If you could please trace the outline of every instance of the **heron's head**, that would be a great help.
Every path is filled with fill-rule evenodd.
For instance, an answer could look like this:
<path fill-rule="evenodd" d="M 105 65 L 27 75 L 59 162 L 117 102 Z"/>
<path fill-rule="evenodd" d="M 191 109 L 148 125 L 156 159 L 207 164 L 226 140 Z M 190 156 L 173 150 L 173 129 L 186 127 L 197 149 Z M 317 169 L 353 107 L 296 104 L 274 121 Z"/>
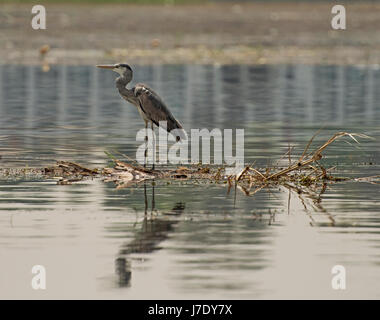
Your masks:
<path fill-rule="evenodd" d="M 125 77 L 128 78 L 132 78 L 133 72 L 131 68 L 128 64 L 118 63 L 120 64 L 108 65 L 97 65 L 98 68 L 109 69 L 120 74 L 120 75 Z"/>

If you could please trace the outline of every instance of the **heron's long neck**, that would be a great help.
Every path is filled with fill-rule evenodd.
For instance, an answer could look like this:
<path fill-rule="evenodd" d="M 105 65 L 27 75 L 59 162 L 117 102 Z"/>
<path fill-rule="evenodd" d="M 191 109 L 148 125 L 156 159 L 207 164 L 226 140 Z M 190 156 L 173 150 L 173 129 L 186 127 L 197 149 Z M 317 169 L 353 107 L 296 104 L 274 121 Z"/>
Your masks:
<path fill-rule="evenodd" d="M 120 91 L 122 91 L 126 90 L 131 91 L 131 90 L 126 89 L 127 84 L 131 81 L 131 79 L 127 79 L 125 76 L 121 76 L 116 79 L 116 85 L 119 90 Z"/>
<path fill-rule="evenodd" d="M 136 105 L 137 104 L 138 106 L 138 102 L 137 99 L 132 90 L 126 88 L 127 84 L 132 80 L 124 76 L 121 76 L 116 79 L 116 86 L 121 96 L 131 103 Z"/>

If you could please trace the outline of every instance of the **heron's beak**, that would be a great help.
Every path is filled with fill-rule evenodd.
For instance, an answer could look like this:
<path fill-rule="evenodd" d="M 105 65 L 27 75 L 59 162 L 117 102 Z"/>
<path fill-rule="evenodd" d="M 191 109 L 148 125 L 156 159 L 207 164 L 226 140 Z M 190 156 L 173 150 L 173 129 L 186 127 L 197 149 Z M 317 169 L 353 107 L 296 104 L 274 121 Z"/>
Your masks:
<path fill-rule="evenodd" d="M 115 67 L 115 65 L 96 65 L 96 67 L 106 69 L 114 69 Z"/>

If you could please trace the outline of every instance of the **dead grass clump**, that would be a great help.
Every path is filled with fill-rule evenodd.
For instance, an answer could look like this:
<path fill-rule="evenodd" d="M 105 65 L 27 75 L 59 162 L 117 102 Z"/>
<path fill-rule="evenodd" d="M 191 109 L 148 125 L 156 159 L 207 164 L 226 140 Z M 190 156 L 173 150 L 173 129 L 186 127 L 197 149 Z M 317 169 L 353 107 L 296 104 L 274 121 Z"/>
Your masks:
<path fill-rule="evenodd" d="M 119 188 L 129 186 L 132 184 L 147 180 L 158 179 L 178 180 L 179 179 L 203 179 L 215 182 L 226 183 L 230 187 L 234 185 L 242 189 L 244 193 L 249 194 L 252 187 L 255 187 L 254 193 L 266 186 L 279 184 L 283 185 L 291 183 L 294 185 L 304 186 L 308 187 L 319 183 L 329 181 L 336 182 L 349 179 L 348 178 L 332 176 L 330 172 L 336 167 L 325 169 L 319 161 L 323 158 L 323 153 L 328 146 L 340 138 L 347 137 L 351 138 L 354 142 L 359 143 L 355 137 L 366 138 L 370 138 L 363 134 L 342 132 L 338 132 L 325 142 L 313 151 L 310 150 L 311 145 L 318 132 L 311 138 L 300 157 L 293 161 L 291 156 L 292 148 L 290 148 L 280 160 L 287 156 L 289 159 L 289 163 L 287 167 L 268 167 L 263 169 L 255 168 L 251 165 L 245 167 L 242 171 L 235 175 L 225 176 L 225 167 L 195 166 L 183 166 L 173 169 L 162 169 L 150 170 L 138 164 L 131 164 L 112 158 L 114 166 L 111 168 L 105 168 L 100 170 L 94 169 L 89 169 L 75 163 L 63 161 L 58 162 L 56 166 L 45 169 L 45 174 L 62 177 L 59 184 L 68 184 L 85 178 L 90 176 L 92 177 L 96 176 L 101 177 L 108 182 L 114 182 Z"/>

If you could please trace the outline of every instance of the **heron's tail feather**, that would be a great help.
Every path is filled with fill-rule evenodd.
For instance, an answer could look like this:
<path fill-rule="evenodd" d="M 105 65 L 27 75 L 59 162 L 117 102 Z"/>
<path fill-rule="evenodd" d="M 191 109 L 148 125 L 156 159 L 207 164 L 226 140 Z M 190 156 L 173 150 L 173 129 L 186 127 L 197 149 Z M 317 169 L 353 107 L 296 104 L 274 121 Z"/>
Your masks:
<path fill-rule="evenodd" d="M 187 136 L 185 130 L 184 131 L 183 127 L 179 121 L 175 119 L 171 120 L 173 121 L 168 121 L 167 127 L 167 131 L 175 136 L 177 142 L 182 140 L 186 140 L 187 138 Z M 173 133 L 172 130 L 175 130 Z"/>

